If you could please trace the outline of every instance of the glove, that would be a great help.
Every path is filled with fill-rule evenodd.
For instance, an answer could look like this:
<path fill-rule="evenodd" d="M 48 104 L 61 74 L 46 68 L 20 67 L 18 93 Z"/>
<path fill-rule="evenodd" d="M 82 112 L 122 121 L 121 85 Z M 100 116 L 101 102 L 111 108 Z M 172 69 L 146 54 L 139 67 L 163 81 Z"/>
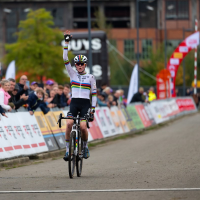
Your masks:
<path fill-rule="evenodd" d="M 92 122 L 94 119 L 94 113 L 90 113 L 89 120 L 89 122 Z"/>
<path fill-rule="evenodd" d="M 91 108 L 90 110 L 89 117 L 89 122 L 92 122 L 94 119 L 95 108 Z"/>
<path fill-rule="evenodd" d="M 71 37 L 68 33 L 67 35 L 64 35 L 65 42 L 69 42 L 71 40 L 72 36 Z"/>

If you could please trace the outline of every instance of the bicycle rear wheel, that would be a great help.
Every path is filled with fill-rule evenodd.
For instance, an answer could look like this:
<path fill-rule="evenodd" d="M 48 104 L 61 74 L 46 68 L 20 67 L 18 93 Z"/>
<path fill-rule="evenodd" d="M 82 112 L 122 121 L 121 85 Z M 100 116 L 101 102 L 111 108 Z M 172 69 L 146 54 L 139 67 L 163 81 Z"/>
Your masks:
<path fill-rule="evenodd" d="M 75 140 L 76 134 L 73 130 L 70 135 L 69 151 L 69 159 L 68 163 L 69 177 L 72 178 L 73 178 L 74 174 L 75 167 L 76 161 L 76 157 L 74 153 L 75 153 L 75 148 L 76 148 L 75 144 Z"/>
<path fill-rule="evenodd" d="M 76 158 L 76 166 L 77 176 L 80 177 L 82 172 L 83 160 L 83 151 L 82 153 L 83 148 L 83 144 L 80 133 L 79 131 L 79 137 L 78 146 L 77 150 L 78 148 L 78 156 Z"/>

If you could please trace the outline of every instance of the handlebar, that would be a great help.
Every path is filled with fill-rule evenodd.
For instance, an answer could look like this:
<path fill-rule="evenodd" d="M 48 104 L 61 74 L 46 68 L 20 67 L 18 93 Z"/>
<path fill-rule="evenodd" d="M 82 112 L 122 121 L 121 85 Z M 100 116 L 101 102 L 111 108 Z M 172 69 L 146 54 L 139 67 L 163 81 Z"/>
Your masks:
<path fill-rule="evenodd" d="M 71 118 L 67 117 L 62 117 L 62 113 L 60 113 L 59 118 L 57 124 L 59 124 L 59 128 L 61 128 L 61 120 L 64 119 L 70 119 L 74 120 L 74 121 L 78 119 L 82 120 L 86 120 L 87 128 L 89 129 L 90 128 L 89 125 L 88 118 L 90 117 L 79 118 L 81 117 L 69 117 Z"/>

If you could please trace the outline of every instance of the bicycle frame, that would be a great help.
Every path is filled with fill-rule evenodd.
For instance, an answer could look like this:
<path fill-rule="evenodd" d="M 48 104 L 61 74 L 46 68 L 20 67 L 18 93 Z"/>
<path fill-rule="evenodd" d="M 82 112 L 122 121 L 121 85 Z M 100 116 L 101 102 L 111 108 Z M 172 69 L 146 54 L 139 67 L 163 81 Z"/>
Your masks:
<path fill-rule="evenodd" d="M 74 154 L 76 157 L 79 151 L 78 150 L 78 145 L 80 134 L 79 136 L 80 130 L 80 121 L 82 120 L 86 120 L 88 130 L 90 128 L 89 125 L 88 121 L 89 117 L 88 113 L 86 116 L 87 117 L 81 118 L 79 116 L 80 112 L 79 111 L 77 117 L 70 118 L 68 117 L 62 117 L 62 113 L 60 114 L 57 124 L 59 123 L 59 128 L 61 128 L 61 120 L 64 119 L 73 119 L 74 121 L 72 128 L 72 131 L 70 132 L 75 131 L 76 133 L 76 139 L 75 144 L 76 146 Z"/>

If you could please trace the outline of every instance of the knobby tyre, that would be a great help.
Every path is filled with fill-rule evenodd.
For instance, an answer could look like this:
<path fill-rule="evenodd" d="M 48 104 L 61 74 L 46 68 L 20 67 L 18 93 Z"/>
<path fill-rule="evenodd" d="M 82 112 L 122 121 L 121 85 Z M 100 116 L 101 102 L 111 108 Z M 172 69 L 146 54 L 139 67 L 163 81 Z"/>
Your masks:
<path fill-rule="evenodd" d="M 70 135 L 69 151 L 69 159 L 68 163 L 69 177 L 72 178 L 73 178 L 75 169 L 76 161 L 76 157 L 74 153 L 75 153 L 75 148 L 76 148 L 75 144 L 76 134 L 73 130 Z"/>
<path fill-rule="evenodd" d="M 80 177 L 82 172 L 83 160 L 83 143 L 81 138 L 81 134 L 79 130 L 77 145 L 78 153 L 78 154 L 76 158 L 76 166 L 77 176 Z"/>

